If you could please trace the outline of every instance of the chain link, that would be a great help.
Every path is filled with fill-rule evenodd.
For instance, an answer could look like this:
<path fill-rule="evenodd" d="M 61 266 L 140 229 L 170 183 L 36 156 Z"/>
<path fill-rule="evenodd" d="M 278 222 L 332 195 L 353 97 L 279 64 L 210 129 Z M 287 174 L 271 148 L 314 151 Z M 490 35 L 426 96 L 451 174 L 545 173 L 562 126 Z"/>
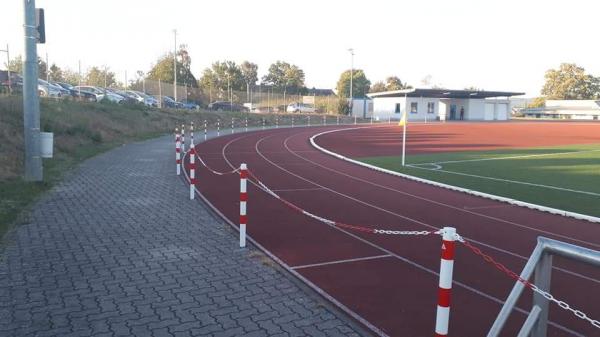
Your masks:
<path fill-rule="evenodd" d="M 462 243 L 476 255 L 481 257 L 485 261 L 493 265 L 498 269 L 510 277 L 523 284 L 535 292 L 541 295 L 548 300 L 556 304 L 563 309 L 569 311 L 579 318 L 588 321 L 593 326 L 600 329 L 600 321 L 591 318 L 581 311 L 570 307 L 568 303 L 557 299 L 550 293 L 541 289 L 534 284 L 518 275 L 499 262 L 495 261 L 491 256 L 485 254 L 478 248 L 474 246 L 459 235 L 457 234 L 456 240 Z"/>
<path fill-rule="evenodd" d="M 378 234 L 397 235 L 429 235 L 433 233 L 432 231 L 398 231 L 390 230 L 376 229 L 375 228 L 374 233 Z"/>

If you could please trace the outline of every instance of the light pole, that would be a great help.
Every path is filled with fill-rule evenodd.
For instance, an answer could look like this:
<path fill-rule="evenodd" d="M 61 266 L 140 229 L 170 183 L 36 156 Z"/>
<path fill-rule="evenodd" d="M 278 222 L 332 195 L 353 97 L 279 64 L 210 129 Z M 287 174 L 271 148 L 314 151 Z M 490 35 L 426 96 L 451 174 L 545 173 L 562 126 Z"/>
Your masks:
<path fill-rule="evenodd" d="M 177 63 L 176 59 L 177 55 L 177 30 L 175 29 L 173 29 L 174 37 L 174 83 L 173 81 L 174 89 L 174 100 L 177 101 Z"/>
<path fill-rule="evenodd" d="M 24 134 L 25 156 L 25 172 L 24 177 L 26 181 L 43 181 L 43 171 L 42 160 L 40 150 L 40 116 L 38 86 L 37 40 L 36 23 L 36 13 L 35 0 L 23 0 L 24 8 L 24 35 L 25 57 L 23 71 L 23 114 Z"/>
<path fill-rule="evenodd" d="M 353 98 L 353 66 L 354 54 L 354 50 L 355 49 L 351 48 L 347 50 L 350 52 L 351 56 L 351 67 L 350 90 L 350 96 L 349 94 L 350 100 L 350 110 L 349 114 L 352 114 Z"/>
<path fill-rule="evenodd" d="M 7 43 L 6 48 L 6 50 L 0 50 L 0 52 L 6 52 L 7 56 L 7 66 L 8 84 L 9 94 L 12 93 L 11 79 L 10 64 L 10 57 L 9 50 L 9 46 Z"/>

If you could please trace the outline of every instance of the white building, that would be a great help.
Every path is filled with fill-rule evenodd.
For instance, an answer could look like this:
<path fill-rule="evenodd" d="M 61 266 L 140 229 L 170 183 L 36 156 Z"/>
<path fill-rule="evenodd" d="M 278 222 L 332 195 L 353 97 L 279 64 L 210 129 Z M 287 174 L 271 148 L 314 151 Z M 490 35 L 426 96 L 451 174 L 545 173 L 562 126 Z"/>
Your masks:
<path fill-rule="evenodd" d="M 544 118 L 568 119 L 579 120 L 600 120 L 600 100 L 546 100 L 545 108 L 533 109 L 524 109 L 520 111 L 527 117 Z"/>
<path fill-rule="evenodd" d="M 509 120 L 511 108 L 510 96 L 523 95 L 523 93 L 509 92 L 462 90 L 434 89 L 406 89 L 404 90 L 391 91 L 368 94 L 373 101 L 373 116 L 377 119 L 400 119 L 404 111 L 408 110 L 408 119 L 415 121 L 438 120 Z"/>

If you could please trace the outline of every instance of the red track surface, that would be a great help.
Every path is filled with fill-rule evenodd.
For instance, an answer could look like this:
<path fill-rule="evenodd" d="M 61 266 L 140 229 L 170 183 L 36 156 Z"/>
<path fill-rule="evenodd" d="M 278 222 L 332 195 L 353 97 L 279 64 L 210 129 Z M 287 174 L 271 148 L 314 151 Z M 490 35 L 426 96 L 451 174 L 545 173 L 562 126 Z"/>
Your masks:
<path fill-rule="evenodd" d="M 408 124 L 407 149 L 408 154 L 483 150 L 545 146 L 556 146 L 574 144 L 600 144 L 600 123 L 570 122 L 509 122 L 505 123 L 458 123 Z M 326 148 L 330 148 L 341 154 L 351 157 L 396 156 L 400 154 L 402 128 L 397 126 L 380 129 L 377 133 L 367 129 L 354 131 L 350 134 L 344 135 L 330 134 L 319 137 L 319 144 Z"/>
<path fill-rule="evenodd" d="M 309 211 L 332 220 L 369 227 L 399 230 L 433 230 L 450 225 L 456 227 L 460 234 L 519 274 L 536 243 L 537 236 L 542 235 L 600 250 L 600 225 L 556 216 L 430 186 L 380 173 L 339 160 L 315 150 L 308 142 L 310 136 L 330 128 L 298 128 L 272 130 L 230 135 L 197 145 L 199 155 L 214 169 L 227 172 L 244 161 L 258 178 L 284 198 Z M 356 314 L 390 336 L 432 336 L 434 330 L 441 237 L 435 235 L 420 237 L 397 237 L 347 231 L 325 225 L 293 211 L 254 186 L 249 184 L 248 221 L 248 234 L 284 263 Z M 463 337 L 485 336 L 514 282 L 459 244 L 456 253 L 453 294 L 450 321 L 450 335 Z M 600 272 L 555 257 L 555 266 L 565 270 L 555 269 L 552 276 L 552 294 L 597 319 L 600 315 L 598 296 L 600 289 Z M 197 171 L 200 191 L 231 221 L 236 224 L 239 216 L 239 179 L 238 175 L 216 176 L 201 166 Z M 548 336 L 600 336 L 597 329 L 552 304 L 550 318 L 554 325 L 550 326 Z M 353 146 L 352 133 L 358 132 L 368 140 L 394 131 L 387 128 L 371 128 L 358 131 L 339 132 L 327 136 L 327 140 L 317 142 L 341 153 L 349 153 L 348 146 Z M 515 311 L 505 331 L 505 336 L 514 336 L 526 316 Z M 462 139 L 475 139 L 468 133 L 475 124 L 451 125 L 453 132 L 465 135 Z M 519 307 L 529 310 L 532 294 L 525 292 Z M 503 144 L 488 137 L 489 146 Z M 454 148 L 451 138 L 446 138 L 447 148 Z M 523 146 L 533 145 L 522 141 Z"/>

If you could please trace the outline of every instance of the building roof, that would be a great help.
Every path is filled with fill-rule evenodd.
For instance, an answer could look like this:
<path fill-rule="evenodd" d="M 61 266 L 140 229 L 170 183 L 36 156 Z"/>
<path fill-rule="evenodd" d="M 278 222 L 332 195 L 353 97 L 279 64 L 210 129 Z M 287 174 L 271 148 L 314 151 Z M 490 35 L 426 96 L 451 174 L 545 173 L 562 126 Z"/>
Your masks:
<path fill-rule="evenodd" d="M 509 97 L 513 96 L 524 95 L 524 93 L 514 92 L 489 91 L 473 90 L 462 90 L 440 89 L 418 88 L 414 88 L 408 89 L 371 93 L 367 95 L 372 98 L 385 97 L 415 97 L 438 98 L 446 98 L 465 99 L 472 98 L 479 99 L 497 97 Z"/>

